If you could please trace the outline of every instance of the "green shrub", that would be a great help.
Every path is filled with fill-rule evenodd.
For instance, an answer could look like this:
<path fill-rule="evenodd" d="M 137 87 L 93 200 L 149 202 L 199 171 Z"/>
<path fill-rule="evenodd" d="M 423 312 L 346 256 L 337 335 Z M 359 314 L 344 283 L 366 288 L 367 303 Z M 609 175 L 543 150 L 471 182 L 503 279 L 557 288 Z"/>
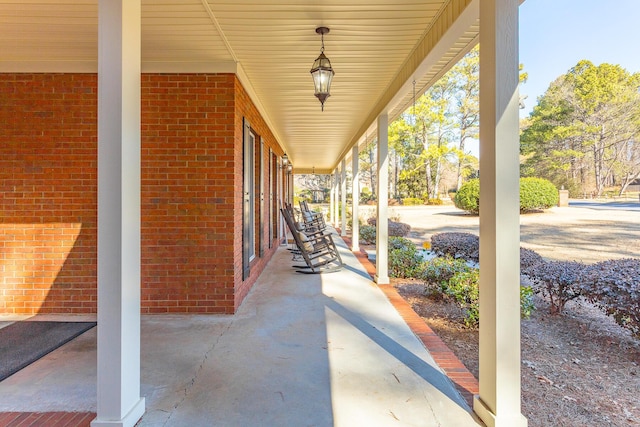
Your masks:
<path fill-rule="evenodd" d="M 477 262 L 479 261 L 479 237 L 473 234 L 464 232 L 445 232 L 443 233 L 437 233 L 431 236 L 431 246 L 433 251 L 440 255 L 449 255 L 454 258 L 462 258 L 466 260 Z"/>
<path fill-rule="evenodd" d="M 443 200 L 439 198 L 430 198 L 426 200 L 426 204 L 429 205 L 437 205 L 435 206 L 443 205 Z"/>
<path fill-rule="evenodd" d="M 464 311 L 464 322 L 467 327 L 476 327 L 479 322 L 479 270 L 474 268 L 467 269 L 469 270 L 457 272 L 449 279 L 446 294 L 454 299 L 454 300 Z"/>
<path fill-rule="evenodd" d="M 446 290 L 448 282 L 456 273 L 468 271 L 470 268 L 466 263 L 464 259 L 456 259 L 450 256 L 445 256 L 443 257 L 436 257 L 426 261 L 423 264 L 420 276 L 418 278 L 424 281 L 428 284 L 428 287 L 435 287 L 436 293 L 444 293 Z"/>
<path fill-rule="evenodd" d="M 377 200 L 376 199 L 376 195 L 372 193 L 372 192 L 369 188 L 365 187 L 363 187 L 360 192 L 360 200 L 359 200 L 361 204 L 365 204 L 368 202 Z"/>
<path fill-rule="evenodd" d="M 388 250 L 404 249 L 407 250 L 417 250 L 415 244 L 408 239 L 403 237 L 390 237 L 388 244 Z"/>
<path fill-rule="evenodd" d="M 476 178 L 468 181 L 462 185 L 456 194 L 454 199 L 454 203 L 457 208 L 474 214 L 479 214 L 479 193 L 480 181 Z"/>
<path fill-rule="evenodd" d="M 431 240 L 431 248 L 437 255 L 448 255 L 454 258 L 460 258 L 474 262 L 479 262 L 479 237 L 473 234 L 464 232 L 445 232 L 432 235 Z M 520 247 L 520 268 L 523 273 L 530 274 L 530 269 L 535 268 L 536 265 L 544 261 L 539 254 L 532 250 Z"/>
<path fill-rule="evenodd" d="M 573 261 L 544 261 L 529 268 L 527 272 L 534 284 L 534 291 L 540 293 L 550 301 L 550 312 L 553 314 L 561 314 L 566 303 L 571 300 L 577 298 L 583 294 L 580 285 L 585 268 L 584 264 Z"/>
<path fill-rule="evenodd" d="M 401 278 L 410 278 L 417 277 L 420 273 L 421 267 L 423 260 L 414 243 L 407 239 L 402 237 L 390 237 L 388 247 L 388 265 L 390 277 Z"/>
<path fill-rule="evenodd" d="M 448 298 L 452 300 L 464 310 L 464 322 L 467 327 L 477 327 L 479 320 L 479 269 L 470 266 L 462 259 L 456 259 L 449 256 L 437 257 L 424 262 L 421 268 L 419 278 L 426 282 L 425 292 L 431 296 Z M 520 286 L 521 317 L 526 318 L 530 317 L 531 313 L 535 308 L 533 301 L 533 290 L 529 287 Z"/>
<path fill-rule="evenodd" d="M 522 272 L 528 272 L 528 269 L 532 268 L 536 265 L 544 261 L 542 257 L 536 252 L 530 249 L 525 248 L 521 247 L 520 250 L 520 267 Z"/>
<path fill-rule="evenodd" d="M 535 308 L 534 300 L 533 299 L 534 291 L 531 287 L 527 286 L 521 286 L 520 289 L 521 313 L 521 317 L 526 319 L 530 317 L 532 313 Z"/>
<path fill-rule="evenodd" d="M 550 181 L 540 178 L 521 178 L 519 186 L 520 202 L 520 213 L 549 208 L 558 204 L 559 197 L 558 190 Z M 454 202 L 455 206 L 460 209 L 475 214 L 479 213 L 479 194 L 480 183 L 479 179 L 472 179 L 463 184 L 455 195 Z"/>
<path fill-rule="evenodd" d="M 419 198 L 415 198 L 409 197 L 407 198 L 403 198 L 402 200 L 402 204 L 406 206 L 410 206 L 421 205 L 423 204 L 423 200 Z"/>
<path fill-rule="evenodd" d="M 581 288 L 586 297 L 600 308 L 608 315 L 612 316 L 619 325 L 630 330 L 635 337 L 640 339 L 640 259 L 627 258 L 629 259 L 610 260 L 593 264 L 586 269 L 583 278 Z"/>
<path fill-rule="evenodd" d="M 395 221 L 391 218 L 388 219 L 388 236 L 402 237 L 406 236 L 411 230 L 411 226 L 408 224 Z M 367 223 L 371 226 L 377 226 L 377 217 L 371 217 L 367 219 Z"/>
<path fill-rule="evenodd" d="M 526 212 L 543 209 L 547 209 L 558 204 L 559 196 L 558 190 L 550 181 L 540 178 L 520 178 L 520 212 Z"/>
<path fill-rule="evenodd" d="M 376 228 L 375 226 L 367 225 L 362 225 L 359 229 L 359 236 L 362 241 L 367 243 L 372 244 L 376 243 Z"/>

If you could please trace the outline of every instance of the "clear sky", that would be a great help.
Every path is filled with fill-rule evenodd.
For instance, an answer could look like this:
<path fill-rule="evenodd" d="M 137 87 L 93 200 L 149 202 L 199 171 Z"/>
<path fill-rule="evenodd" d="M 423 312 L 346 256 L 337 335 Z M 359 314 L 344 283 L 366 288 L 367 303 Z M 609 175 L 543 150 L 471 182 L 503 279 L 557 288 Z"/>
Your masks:
<path fill-rule="evenodd" d="M 519 26 L 520 42 L 519 60 L 524 66 L 524 71 L 528 72 L 528 81 L 520 87 L 520 95 L 527 95 L 525 102 L 526 109 L 521 110 L 521 117 L 527 117 L 536 103 L 536 99 L 545 92 L 551 82 L 574 66 L 582 59 L 588 59 L 596 65 L 603 63 L 618 64 L 631 73 L 640 72 L 640 0 L 526 0 L 519 8 Z"/>

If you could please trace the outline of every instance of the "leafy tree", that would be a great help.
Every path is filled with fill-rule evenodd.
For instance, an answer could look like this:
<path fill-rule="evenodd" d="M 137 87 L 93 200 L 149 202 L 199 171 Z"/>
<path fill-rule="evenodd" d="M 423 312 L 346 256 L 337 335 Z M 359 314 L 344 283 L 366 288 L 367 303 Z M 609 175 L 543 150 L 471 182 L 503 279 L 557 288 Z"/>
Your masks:
<path fill-rule="evenodd" d="M 454 176 L 456 189 L 477 170 L 479 160 L 467 152 L 467 143 L 478 140 L 479 118 L 479 49 L 477 46 L 421 96 L 391 125 L 389 135 L 391 158 L 392 194 L 397 198 L 415 197 L 420 198 L 437 199 L 442 189 L 443 175 Z M 521 72 L 520 77 L 521 81 L 525 81 L 528 74 Z"/>
<path fill-rule="evenodd" d="M 600 196 L 606 186 L 619 185 L 622 191 L 634 179 L 640 176 L 640 73 L 630 74 L 618 65 L 604 64 L 597 66 L 586 60 L 582 60 L 565 74 L 552 83 L 530 115 L 530 124 L 523 132 L 521 138 L 521 153 L 526 156 L 522 171 L 522 175 L 546 177 L 558 186 L 565 186 L 575 194 L 593 190 L 594 194 Z"/>
<path fill-rule="evenodd" d="M 395 148 L 401 153 L 402 161 L 402 168 L 398 175 L 398 190 L 404 195 L 411 197 L 418 197 L 437 198 L 439 191 L 444 170 L 449 166 L 456 152 L 455 148 L 451 145 L 456 137 L 455 124 L 451 116 L 451 108 L 455 87 L 450 75 L 445 75 L 423 95 L 416 99 L 414 103 L 399 119 L 403 124 L 397 125 L 397 129 L 403 129 L 398 133 Z"/>
<path fill-rule="evenodd" d="M 376 190 L 376 183 L 377 175 L 376 170 L 377 166 L 376 151 L 376 145 L 375 141 L 366 145 L 359 153 L 359 170 L 362 181 L 367 183 L 374 198 L 377 193 Z"/>
<path fill-rule="evenodd" d="M 477 46 L 420 97 L 416 99 L 414 103 L 390 128 L 390 144 L 393 154 L 392 175 L 397 183 L 395 188 L 397 196 L 436 199 L 441 191 L 443 177 L 447 172 L 456 176 L 456 187 L 477 169 L 477 158 L 465 151 L 467 142 L 477 140 L 479 115 L 478 88 L 479 51 Z"/>
<path fill-rule="evenodd" d="M 313 202 L 323 202 L 329 191 L 331 175 L 312 173 L 314 174 L 301 174 L 295 176 L 296 185 L 304 190 L 302 192 L 308 194 L 308 198 Z"/>
<path fill-rule="evenodd" d="M 466 144 L 469 140 L 473 141 L 478 139 L 479 125 L 479 45 L 476 45 L 468 54 L 464 56 L 456 66 L 450 71 L 453 75 L 456 87 L 455 100 L 455 109 L 453 115 L 459 128 L 459 134 L 457 166 L 457 173 L 456 190 L 458 190 L 462 184 L 463 179 L 469 176 L 473 169 L 477 167 L 477 159 L 465 152 Z"/>
<path fill-rule="evenodd" d="M 411 118 L 405 113 L 401 118 L 392 122 L 389 128 L 389 143 L 391 158 L 391 189 L 390 193 L 397 199 L 409 197 L 419 197 L 424 191 L 424 180 L 408 178 L 408 174 L 405 172 L 417 169 L 417 164 L 422 147 L 417 141 L 414 133 L 414 129 L 411 123 Z"/>
<path fill-rule="evenodd" d="M 422 155 L 424 162 L 428 198 L 438 199 L 440 183 L 442 175 L 443 163 L 452 160 L 454 150 L 452 144 L 456 137 L 455 122 L 452 116 L 451 109 L 456 89 L 453 73 L 446 73 L 422 96 L 416 106 L 415 116 L 417 129 L 424 146 Z"/>

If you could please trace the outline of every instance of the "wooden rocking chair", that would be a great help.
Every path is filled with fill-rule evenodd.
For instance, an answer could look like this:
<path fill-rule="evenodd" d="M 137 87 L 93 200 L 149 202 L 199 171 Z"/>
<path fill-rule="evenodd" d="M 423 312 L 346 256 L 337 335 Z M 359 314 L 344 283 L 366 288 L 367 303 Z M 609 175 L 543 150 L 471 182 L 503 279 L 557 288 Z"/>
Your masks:
<path fill-rule="evenodd" d="M 308 230 L 306 227 L 302 228 L 296 226 L 296 222 L 287 209 L 281 209 L 282 214 L 292 235 L 297 248 L 296 253 L 301 256 L 306 265 L 293 265 L 297 272 L 308 274 L 313 274 L 338 271 L 343 267 L 343 263 L 334 242 L 331 234 L 321 230 Z"/>
<path fill-rule="evenodd" d="M 323 214 L 319 212 L 315 212 L 310 210 L 306 201 L 303 200 L 299 202 L 301 214 L 306 228 L 310 228 L 314 229 L 323 230 L 327 227 L 323 217 Z"/>

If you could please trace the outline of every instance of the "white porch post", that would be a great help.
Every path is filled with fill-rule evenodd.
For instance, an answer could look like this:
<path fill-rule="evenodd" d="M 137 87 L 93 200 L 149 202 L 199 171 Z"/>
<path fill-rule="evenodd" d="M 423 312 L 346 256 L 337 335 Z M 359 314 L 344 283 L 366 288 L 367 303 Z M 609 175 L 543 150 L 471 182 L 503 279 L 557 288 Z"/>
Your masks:
<path fill-rule="evenodd" d="M 525 427 L 528 421 L 521 413 L 519 259 L 519 133 L 518 110 L 518 2 L 510 0 L 481 0 L 480 5 L 480 70 L 480 113 L 482 120 L 480 131 L 480 207 L 480 343 L 479 360 L 480 394 L 474 399 L 474 410 L 488 427 Z"/>
<path fill-rule="evenodd" d="M 276 177 L 277 177 L 277 185 L 278 203 L 280 208 L 285 208 L 286 199 L 284 193 L 284 181 L 282 169 L 282 164 L 280 159 L 278 159 L 278 165 Z M 281 213 L 279 216 L 279 236 L 281 239 L 280 243 L 285 245 L 287 244 L 286 223 Z"/>
<path fill-rule="evenodd" d="M 334 172 L 334 217 L 333 226 L 336 227 L 338 226 L 339 218 L 339 194 L 340 188 L 339 181 L 340 183 L 339 175 L 339 171 L 337 167 Z"/>
<path fill-rule="evenodd" d="M 330 193 L 329 214 L 329 221 L 332 225 L 334 222 L 334 206 L 335 198 L 334 200 L 335 191 L 334 176 L 332 172 L 330 175 Z"/>
<path fill-rule="evenodd" d="M 377 204 L 376 249 L 376 275 L 375 279 L 378 284 L 389 284 L 388 269 L 388 166 L 389 168 L 388 149 L 388 116 L 385 112 L 378 117 L 377 126 L 378 141 L 377 152 L 377 181 L 378 191 Z"/>
<path fill-rule="evenodd" d="M 293 205 L 294 201 L 294 176 L 293 169 L 287 176 L 287 181 L 289 198 L 289 202 Z"/>
<path fill-rule="evenodd" d="M 145 412 L 145 401 L 140 396 L 140 159 L 141 152 L 140 139 L 141 108 L 140 67 L 141 11 L 140 1 L 122 0 L 99 0 L 98 96 L 98 296 L 97 415 L 91 427 L 116 426 L 134 426 Z"/>
<path fill-rule="evenodd" d="M 351 251 L 359 251 L 359 224 L 358 220 L 359 216 L 359 196 L 360 192 L 359 187 L 359 151 L 357 143 L 352 149 L 352 244 Z"/>
<path fill-rule="evenodd" d="M 343 158 L 341 165 L 341 200 L 341 235 L 346 237 L 347 233 L 347 216 L 346 212 L 347 208 L 346 197 L 346 158 Z"/>

